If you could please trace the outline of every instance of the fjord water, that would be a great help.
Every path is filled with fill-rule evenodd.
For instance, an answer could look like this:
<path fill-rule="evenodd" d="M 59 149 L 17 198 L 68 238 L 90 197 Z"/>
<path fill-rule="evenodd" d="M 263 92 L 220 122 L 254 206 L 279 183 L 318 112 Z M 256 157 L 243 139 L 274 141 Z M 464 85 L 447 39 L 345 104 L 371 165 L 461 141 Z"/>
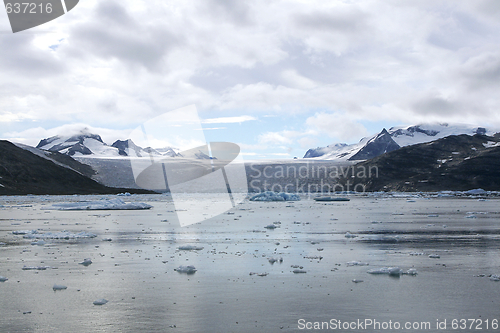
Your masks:
<path fill-rule="evenodd" d="M 447 329 L 440 332 L 452 332 L 451 320 L 465 318 L 498 319 L 500 282 L 494 282 L 487 276 L 500 273 L 500 208 L 498 199 L 417 197 L 393 196 L 352 196 L 349 202 L 316 202 L 305 196 L 298 202 L 245 202 L 227 213 L 200 223 L 181 228 L 176 220 L 174 207 L 168 195 L 133 195 L 123 200 L 149 203 L 153 208 L 149 210 L 127 211 L 59 211 L 42 209 L 54 203 L 109 198 L 114 196 L 38 196 L 0 197 L 0 275 L 9 279 L 0 283 L 0 332 L 286 332 L 299 331 L 298 321 L 325 322 L 334 319 L 349 321 L 372 319 L 382 322 L 430 322 L 434 332 L 436 321 L 447 319 Z M 32 240 L 12 233 L 21 230 L 36 230 L 40 233 L 64 231 L 95 234 L 94 238 L 45 239 L 45 244 L 31 245 Z M 405 270 L 416 268 L 418 276 L 368 275 L 367 270 L 395 266 Z M 222 196 L 187 194 L 184 199 L 195 207 L 222 200 Z M 198 271 L 190 276 L 173 270 L 181 265 L 194 265 Z M 188 244 L 199 246 L 203 250 L 181 251 L 177 247 Z M 46 270 L 22 270 L 23 266 L 48 266 Z M 294 274 L 291 265 L 302 266 L 307 273 Z M 68 286 L 65 290 L 53 290 L 53 284 Z M 104 298 L 110 302 L 94 306 L 94 301 Z M 350 260 L 370 264 L 348 266 Z M 80 264 L 86 257 L 93 261 L 87 266 Z M 346 231 L 358 237 L 346 238 Z M 265 229 L 272 223 L 278 228 Z M 278 259 L 273 265 L 269 258 Z M 354 284 L 353 279 L 364 281 Z M 336 330 L 346 332 L 359 330 Z"/>

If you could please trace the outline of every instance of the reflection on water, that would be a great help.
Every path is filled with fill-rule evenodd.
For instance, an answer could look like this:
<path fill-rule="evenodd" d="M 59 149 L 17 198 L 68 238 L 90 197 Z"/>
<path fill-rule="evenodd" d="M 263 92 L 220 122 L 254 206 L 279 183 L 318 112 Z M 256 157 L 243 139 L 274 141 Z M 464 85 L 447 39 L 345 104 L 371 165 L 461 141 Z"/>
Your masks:
<path fill-rule="evenodd" d="M 154 208 L 147 211 L 48 211 L 40 209 L 56 201 L 78 200 L 84 197 L 4 197 L 0 199 L 0 275 L 9 279 L 0 283 L 0 331 L 5 332 L 166 332 L 278 332 L 298 330 L 298 320 L 315 321 L 371 319 L 382 321 L 428 321 L 435 325 L 437 319 L 472 318 L 495 319 L 498 314 L 500 284 L 490 280 L 487 275 L 500 273 L 499 208 L 497 200 L 482 201 L 447 198 L 435 199 L 417 198 L 412 203 L 403 198 L 353 198 L 350 202 L 320 203 L 305 199 L 299 202 L 245 202 L 228 213 L 195 225 L 181 228 L 177 222 L 173 206 L 168 197 L 143 195 L 125 199 L 150 203 Z M 45 239 L 45 244 L 31 245 L 32 240 L 11 233 L 17 230 L 36 230 L 40 233 L 63 231 L 94 233 L 96 238 L 68 239 Z M 399 277 L 366 274 L 367 270 L 392 266 L 419 271 L 417 276 L 403 275 Z M 194 274 L 180 274 L 173 269 L 191 265 L 197 269 Z M 191 251 L 179 251 L 178 246 L 190 244 L 204 248 Z M 197 206 L 197 195 L 186 195 L 185 202 Z M 346 266 L 347 261 L 367 262 L 369 266 Z M 23 266 L 49 266 L 44 270 L 22 270 Z M 294 275 L 292 266 L 302 267 L 307 273 Z M 92 302 L 103 298 L 110 302 L 99 307 Z M 65 285 L 68 289 L 53 291 L 53 284 Z M 86 257 L 93 261 L 89 266 L 79 265 Z M 274 231 L 263 227 L 273 223 L 278 227 Z M 358 237 L 345 238 L 346 231 Z"/>

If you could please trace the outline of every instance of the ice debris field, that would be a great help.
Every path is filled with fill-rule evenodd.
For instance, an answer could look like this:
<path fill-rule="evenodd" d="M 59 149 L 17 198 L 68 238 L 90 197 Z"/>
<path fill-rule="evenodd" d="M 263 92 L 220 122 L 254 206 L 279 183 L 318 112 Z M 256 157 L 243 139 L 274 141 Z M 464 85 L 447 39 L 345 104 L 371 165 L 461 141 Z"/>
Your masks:
<path fill-rule="evenodd" d="M 500 286 L 500 202 L 497 193 L 474 191 L 472 192 L 349 194 L 350 202 L 318 202 L 307 196 L 287 200 L 279 194 L 261 194 L 260 198 L 283 198 L 275 200 L 248 200 L 217 217 L 183 228 L 177 223 L 175 206 L 168 195 L 25 197 L 1 197 L 0 252 L 0 297 L 5 302 L 0 302 L 0 327 L 4 331 L 100 331 L 156 331 L 201 332 L 210 326 L 213 332 L 228 331 L 237 332 L 296 331 L 298 315 L 305 318 L 330 318 L 333 313 L 344 320 L 356 319 L 362 315 L 383 319 L 417 320 L 433 317 L 451 318 L 467 310 L 474 316 L 494 318 L 500 305 L 498 294 Z M 197 210 L 207 196 L 186 195 L 183 200 Z M 213 196 L 212 202 L 222 201 L 224 197 Z M 86 207 L 104 207 L 101 211 Z"/>

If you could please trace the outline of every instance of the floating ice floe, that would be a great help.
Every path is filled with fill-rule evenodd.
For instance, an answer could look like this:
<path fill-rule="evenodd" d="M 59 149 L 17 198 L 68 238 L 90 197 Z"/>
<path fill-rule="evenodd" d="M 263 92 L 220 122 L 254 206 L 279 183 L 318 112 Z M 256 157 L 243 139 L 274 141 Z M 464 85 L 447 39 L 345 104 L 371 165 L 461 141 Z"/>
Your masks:
<path fill-rule="evenodd" d="M 90 258 L 86 258 L 86 260 L 85 258 L 82 262 L 78 263 L 84 266 L 90 266 L 88 265 L 92 264 L 92 262 Z"/>
<path fill-rule="evenodd" d="M 274 229 L 279 228 L 274 224 L 270 224 L 264 227 L 264 228 L 273 230 Z"/>
<path fill-rule="evenodd" d="M 295 269 L 294 268 L 293 273 L 298 274 L 303 273 L 307 273 L 307 271 L 302 269 Z"/>
<path fill-rule="evenodd" d="M 0 276 L 0 282 L 4 282 L 8 280 L 9 279 L 3 276 Z"/>
<path fill-rule="evenodd" d="M 182 265 L 175 269 L 173 269 L 179 273 L 193 274 L 197 271 L 195 267 L 192 265 L 186 266 L 182 266 Z"/>
<path fill-rule="evenodd" d="M 354 238 L 359 236 L 349 233 L 351 232 L 346 232 L 345 235 L 346 238 Z"/>
<path fill-rule="evenodd" d="M 402 274 L 402 269 L 398 267 L 382 267 L 384 268 L 374 269 L 368 270 L 367 273 L 372 274 L 378 275 L 379 274 L 386 274 L 394 276 L 398 276 Z"/>
<path fill-rule="evenodd" d="M 357 283 L 361 283 L 365 281 L 363 280 L 357 279 L 353 279 L 352 282 Z"/>
<path fill-rule="evenodd" d="M 95 234 L 83 231 L 82 232 L 74 233 L 68 231 L 52 232 L 41 233 L 35 230 L 33 230 L 23 234 L 23 238 L 28 239 L 66 239 L 66 240 L 70 239 L 93 238 L 98 236 Z M 35 244 L 38 245 L 40 244 Z"/>
<path fill-rule="evenodd" d="M 94 201 L 70 202 L 53 204 L 51 207 L 45 207 L 41 209 L 56 210 L 138 210 L 149 209 L 153 207 L 149 204 L 137 202 L 126 203 L 122 199 L 118 198 L 108 199 Z"/>
<path fill-rule="evenodd" d="M 291 268 L 296 268 L 303 269 L 303 266 L 297 265 L 291 265 Z"/>
<path fill-rule="evenodd" d="M 352 266 L 368 266 L 369 264 L 369 263 L 357 261 L 350 261 L 345 264 L 349 267 Z"/>
<path fill-rule="evenodd" d="M 37 233 L 37 230 L 14 230 L 16 231 L 12 231 L 12 234 L 16 235 L 20 235 L 33 234 Z"/>
<path fill-rule="evenodd" d="M 491 275 L 490 278 L 490 280 L 496 282 L 500 281 L 500 275 Z"/>
<path fill-rule="evenodd" d="M 67 289 L 67 286 L 55 284 L 53 286 L 53 290 L 55 291 L 59 290 L 63 290 Z"/>
<path fill-rule="evenodd" d="M 438 259 L 440 258 L 440 255 L 434 254 L 432 254 L 428 256 L 429 258 Z"/>
<path fill-rule="evenodd" d="M 367 271 L 367 273 L 376 275 L 385 274 L 392 276 L 409 275 L 410 275 L 414 276 L 418 274 L 417 270 L 413 268 L 412 268 L 405 272 L 399 267 L 382 267 L 384 268 L 374 269 Z"/>
<path fill-rule="evenodd" d="M 47 243 L 43 240 L 39 240 L 37 241 L 31 242 L 31 246 L 32 245 L 42 246 L 46 244 Z"/>
<path fill-rule="evenodd" d="M 178 250 L 191 251 L 195 251 L 202 250 L 205 248 L 203 247 L 192 245 L 182 245 L 178 247 Z"/>
<path fill-rule="evenodd" d="M 48 266 L 24 266 L 23 265 L 22 270 L 45 270 L 52 267 Z"/>
<path fill-rule="evenodd" d="M 298 196 L 299 195 L 282 192 L 265 191 L 265 192 L 260 193 L 253 196 L 248 200 L 252 201 L 300 201 L 300 197 Z"/>
<path fill-rule="evenodd" d="M 99 299 L 93 302 L 94 305 L 103 305 L 109 302 L 107 301 L 109 300 L 103 299 Z"/>
<path fill-rule="evenodd" d="M 266 273 L 260 273 L 250 272 L 249 274 L 250 276 L 254 275 L 261 276 L 266 276 L 270 273 L 264 272 Z"/>

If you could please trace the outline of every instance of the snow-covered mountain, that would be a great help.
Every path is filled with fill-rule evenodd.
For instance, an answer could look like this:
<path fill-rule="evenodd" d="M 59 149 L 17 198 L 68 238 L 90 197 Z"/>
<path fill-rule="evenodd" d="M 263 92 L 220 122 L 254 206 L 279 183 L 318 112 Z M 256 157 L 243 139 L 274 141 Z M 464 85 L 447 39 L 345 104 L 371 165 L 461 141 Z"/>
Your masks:
<path fill-rule="evenodd" d="M 393 127 L 388 130 L 384 129 L 379 133 L 370 137 L 365 137 L 355 144 L 336 143 L 328 146 L 309 149 L 303 157 L 308 158 L 323 160 L 351 161 L 366 160 L 397 149 L 401 147 L 437 140 L 452 135 L 458 135 L 465 134 L 472 135 L 477 134 L 488 135 L 492 135 L 500 131 L 500 129 L 487 128 L 470 125 L 452 124 L 443 123 L 441 124 L 423 124 L 408 126 L 403 126 Z"/>
<path fill-rule="evenodd" d="M 139 157 L 162 156 L 175 157 L 179 154 L 171 147 L 156 149 L 149 147 L 143 148 L 134 144 L 132 140 L 117 140 L 110 146 L 105 143 L 99 135 L 91 133 L 86 128 L 73 135 L 69 136 L 65 136 L 57 135 L 40 141 L 36 148 L 64 154 L 75 157 L 82 156 L 104 158 L 129 157 Z"/>

